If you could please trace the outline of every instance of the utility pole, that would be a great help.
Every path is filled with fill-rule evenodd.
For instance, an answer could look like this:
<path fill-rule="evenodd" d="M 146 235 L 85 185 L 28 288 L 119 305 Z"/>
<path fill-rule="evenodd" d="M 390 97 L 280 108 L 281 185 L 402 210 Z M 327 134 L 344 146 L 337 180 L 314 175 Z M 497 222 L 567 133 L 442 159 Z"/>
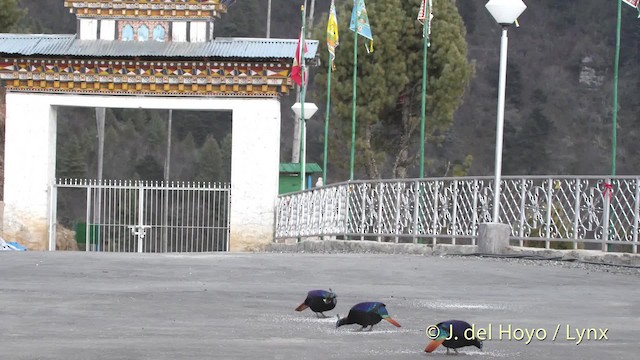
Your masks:
<path fill-rule="evenodd" d="M 312 0 L 310 10 L 306 36 L 307 38 L 311 38 L 311 33 L 313 26 L 314 13 L 315 5 L 316 0 Z"/>
<path fill-rule="evenodd" d="M 270 38 L 270 32 L 271 20 L 271 16 L 272 0 L 268 0 L 267 20 L 266 38 Z"/>
<path fill-rule="evenodd" d="M 300 147 L 299 145 L 301 141 L 300 136 L 301 133 L 300 128 L 302 119 L 295 115 L 292 146 L 292 158 L 291 163 L 300 163 Z M 300 102 L 301 94 L 300 88 L 298 86 L 296 96 L 296 102 Z M 307 0 L 304 1 L 305 16 L 306 16 Z M 303 74 L 303 79 L 305 78 L 305 74 Z"/>
<path fill-rule="evenodd" d="M 167 252 L 168 250 L 169 236 L 168 232 L 169 222 L 169 189 L 170 169 L 171 149 L 172 127 L 172 117 L 173 113 L 171 108 L 168 112 L 167 137 L 167 145 L 164 172 L 164 184 L 165 192 L 164 190 L 163 217 L 164 221 L 163 223 L 162 252 Z"/>

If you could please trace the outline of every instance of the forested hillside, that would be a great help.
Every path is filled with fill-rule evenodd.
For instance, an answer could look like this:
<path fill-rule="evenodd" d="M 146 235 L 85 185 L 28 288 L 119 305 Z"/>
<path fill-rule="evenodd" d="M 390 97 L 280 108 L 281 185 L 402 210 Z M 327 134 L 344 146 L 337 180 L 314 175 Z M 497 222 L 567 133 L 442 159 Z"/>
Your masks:
<path fill-rule="evenodd" d="M 509 29 L 509 58 L 505 120 L 503 173 L 513 175 L 538 174 L 606 174 L 611 172 L 613 75 L 617 2 L 612 0 L 559 1 L 555 0 L 524 1 L 529 6 L 520 19 L 520 27 Z M 429 87 L 427 127 L 427 176 L 492 175 L 494 158 L 500 28 L 484 7 L 486 0 L 435 0 L 432 46 L 429 51 Z M 405 130 L 415 124 L 417 94 L 405 90 L 414 88 L 421 75 L 417 60 L 421 55 L 419 26 L 415 18 L 418 0 L 366 0 L 376 49 L 368 56 L 361 42 L 362 76 L 377 74 L 361 81 L 367 85 L 357 111 L 364 117 L 359 125 L 356 178 L 406 176 L 418 176 L 418 138 L 414 130 L 407 139 Z M 166 112 L 107 110 L 107 142 L 105 148 L 105 178 L 140 178 L 161 180 L 166 150 Z M 174 112 L 172 144 L 172 180 L 227 180 L 230 145 L 228 113 Z M 640 83 L 640 20 L 635 9 L 623 4 L 619 93 L 617 174 L 637 174 L 640 163 L 639 99 L 635 93 Z M 86 110 L 65 109 L 59 115 L 58 175 L 93 178 L 96 166 L 95 114 Z M 308 161 L 321 163 L 327 64 L 324 40 L 329 0 L 316 0 L 312 36 L 321 41 L 320 67 L 312 69 L 309 97 L 321 109 L 308 123 Z M 349 107 L 348 82 L 336 81 L 331 118 L 329 183 L 348 179 L 348 160 L 350 119 L 345 109 Z M 75 33 L 75 19 L 63 6 L 63 0 L 18 0 L 26 14 L 17 25 L 6 31 L 45 33 Z M 215 36 L 264 37 L 266 32 L 267 0 L 237 0 L 216 24 Z M 296 38 L 300 29 L 300 0 L 272 0 L 271 37 Z M 347 26 L 351 2 L 339 0 L 337 4 L 341 41 L 338 51 L 336 77 L 346 79 L 351 75 L 353 40 Z M 294 119 L 289 107 L 296 100 L 294 94 L 282 99 L 281 161 L 290 161 Z M 375 94 L 396 97 L 377 105 Z M 457 78 L 445 76 L 455 63 Z M 456 33 L 466 40 L 463 45 L 456 43 Z M 445 91 L 457 87 L 461 88 L 460 94 Z M 370 168 L 375 161 L 376 172 Z"/>

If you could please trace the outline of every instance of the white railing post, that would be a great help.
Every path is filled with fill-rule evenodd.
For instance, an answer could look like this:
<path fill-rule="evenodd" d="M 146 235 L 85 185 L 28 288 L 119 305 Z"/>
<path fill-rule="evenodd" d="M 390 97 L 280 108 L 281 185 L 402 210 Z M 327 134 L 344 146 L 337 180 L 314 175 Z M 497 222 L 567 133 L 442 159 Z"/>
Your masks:
<path fill-rule="evenodd" d="M 477 235 L 478 221 L 478 207 L 479 189 L 478 180 L 474 178 L 473 183 L 473 198 L 472 213 L 472 235 L 473 239 L 472 241 L 472 245 L 477 245 L 477 239 L 478 233 Z"/>
<path fill-rule="evenodd" d="M 611 190 L 609 189 L 610 183 L 611 185 L 610 179 L 606 179 L 604 185 L 604 189 L 602 193 L 603 201 L 603 219 L 602 223 L 603 229 L 602 245 L 601 250 L 605 252 L 607 251 L 607 242 L 609 238 L 609 220 L 610 198 L 609 193 Z"/>
<path fill-rule="evenodd" d="M 139 196 L 138 200 L 139 204 L 138 213 L 138 222 L 136 235 L 137 237 L 137 253 L 143 253 L 144 230 L 143 225 L 144 227 L 144 191 L 142 184 L 140 184 L 139 192 L 138 196 Z"/>
<path fill-rule="evenodd" d="M 380 242 L 382 241 L 382 224 L 383 224 L 382 220 L 383 212 L 382 214 L 383 202 L 383 184 L 384 183 L 380 182 L 377 187 L 378 191 L 377 217 L 377 223 L 375 227 L 376 231 L 378 235 L 377 237 L 377 241 Z"/>
<path fill-rule="evenodd" d="M 547 223 L 545 234 L 546 239 L 545 244 L 545 248 L 548 249 L 550 248 L 550 238 L 552 222 L 553 195 L 552 194 L 553 188 L 552 183 L 553 185 L 553 179 L 549 177 L 547 187 L 547 202 L 546 225 Z"/>
<path fill-rule="evenodd" d="M 400 223 L 401 221 L 400 216 L 401 196 L 402 192 L 401 189 L 404 183 L 400 182 L 396 182 L 395 186 L 390 187 L 396 191 L 395 205 L 394 224 L 393 230 L 395 235 L 394 242 L 397 243 L 399 242 L 400 228 Z"/>
<path fill-rule="evenodd" d="M 523 178 L 521 181 L 520 198 L 520 213 L 519 236 L 519 246 L 522 247 L 524 246 L 524 230 L 526 218 L 526 179 Z"/>
<path fill-rule="evenodd" d="M 91 211 L 91 198 L 92 186 L 88 183 L 86 194 L 86 210 L 85 233 L 85 251 L 89 251 L 91 250 L 90 243 L 90 223 L 91 217 L 90 219 L 91 214 L 90 209 Z M 97 251 L 97 246 L 96 249 Z"/>
<path fill-rule="evenodd" d="M 360 226 L 361 234 L 364 234 L 366 227 L 366 216 L 367 212 L 366 212 L 368 197 L 368 192 L 367 190 L 372 187 L 367 183 L 362 183 L 361 200 L 361 219 Z M 360 238 L 361 241 L 364 240 L 364 235 L 361 235 Z"/>
<path fill-rule="evenodd" d="M 452 221 L 451 225 L 452 229 L 452 234 L 453 236 L 451 244 L 454 245 L 456 244 L 456 239 L 455 235 L 457 235 L 457 225 L 458 191 L 458 180 L 453 180 L 452 203 Z"/>
<path fill-rule="evenodd" d="M 412 223 L 413 242 L 415 245 L 418 241 L 418 233 L 419 229 L 418 225 L 419 213 L 419 201 L 421 194 L 421 187 L 420 180 L 415 180 L 414 197 L 413 202 L 414 202 L 413 225 Z"/>
<path fill-rule="evenodd" d="M 49 190 L 49 233 L 49 251 L 55 251 L 56 249 L 57 236 L 56 232 L 57 228 L 57 206 L 56 191 L 57 193 L 56 181 L 54 180 L 53 184 L 50 185 Z"/>
<path fill-rule="evenodd" d="M 634 211 L 633 209 L 634 214 L 633 219 L 634 219 L 633 232 L 633 240 L 632 251 L 634 254 L 637 253 L 638 245 L 638 231 L 640 211 L 640 177 L 635 180 L 635 192 Z"/>
<path fill-rule="evenodd" d="M 580 178 L 576 178 L 575 192 L 574 196 L 575 196 L 574 212 L 573 227 L 573 248 L 578 250 L 578 231 L 580 214 L 581 192 L 581 183 Z"/>
<path fill-rule="evenodd" d="M 434 235 L 432 238 L 432 245 L 436 246 L 437 240 L 437 239 L 436 235 L 439 233 L 438 228 L 438 219 L 439 219 L 438 215 L 439 193 L 440 181 L 434 181 L 434 198 L 433 205 L 434 203 L 433 214 L 433 223 L 432 221 L 433 227 Z"/>

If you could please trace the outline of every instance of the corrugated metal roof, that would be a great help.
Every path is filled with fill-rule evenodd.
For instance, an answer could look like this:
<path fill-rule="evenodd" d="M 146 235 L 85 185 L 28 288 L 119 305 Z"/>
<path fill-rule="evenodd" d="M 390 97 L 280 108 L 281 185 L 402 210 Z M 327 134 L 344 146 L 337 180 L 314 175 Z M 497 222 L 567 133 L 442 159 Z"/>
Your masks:
<path fill-rule="evenodd" d="M 36 56 L 120 57 L 204 58 L 245 59 L 293 59 L 298 39 L 231 38 L 217 38 L 210 42 L 191 43 L 183 42 L 147 42 L 96 40 L 77 40 L 75 35 L 13 34 L 0 34 L 0 54 L 9 55 Z M 310 60 L 315 58 L 319 43 L 317 40 L 306 40 L 308 51 L 305 58 Z"/>

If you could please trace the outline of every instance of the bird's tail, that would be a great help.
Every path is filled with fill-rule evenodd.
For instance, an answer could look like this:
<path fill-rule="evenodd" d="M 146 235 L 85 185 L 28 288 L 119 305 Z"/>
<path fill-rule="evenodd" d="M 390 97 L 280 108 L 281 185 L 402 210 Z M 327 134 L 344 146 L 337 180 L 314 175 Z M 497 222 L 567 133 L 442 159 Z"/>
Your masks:
<path fill-rule="evenodd" d="M 305 304 L 303 303 L 301 304 L 297 307 L 296 306 L 295 311 L 302 311 L 309 307 Z"/>

